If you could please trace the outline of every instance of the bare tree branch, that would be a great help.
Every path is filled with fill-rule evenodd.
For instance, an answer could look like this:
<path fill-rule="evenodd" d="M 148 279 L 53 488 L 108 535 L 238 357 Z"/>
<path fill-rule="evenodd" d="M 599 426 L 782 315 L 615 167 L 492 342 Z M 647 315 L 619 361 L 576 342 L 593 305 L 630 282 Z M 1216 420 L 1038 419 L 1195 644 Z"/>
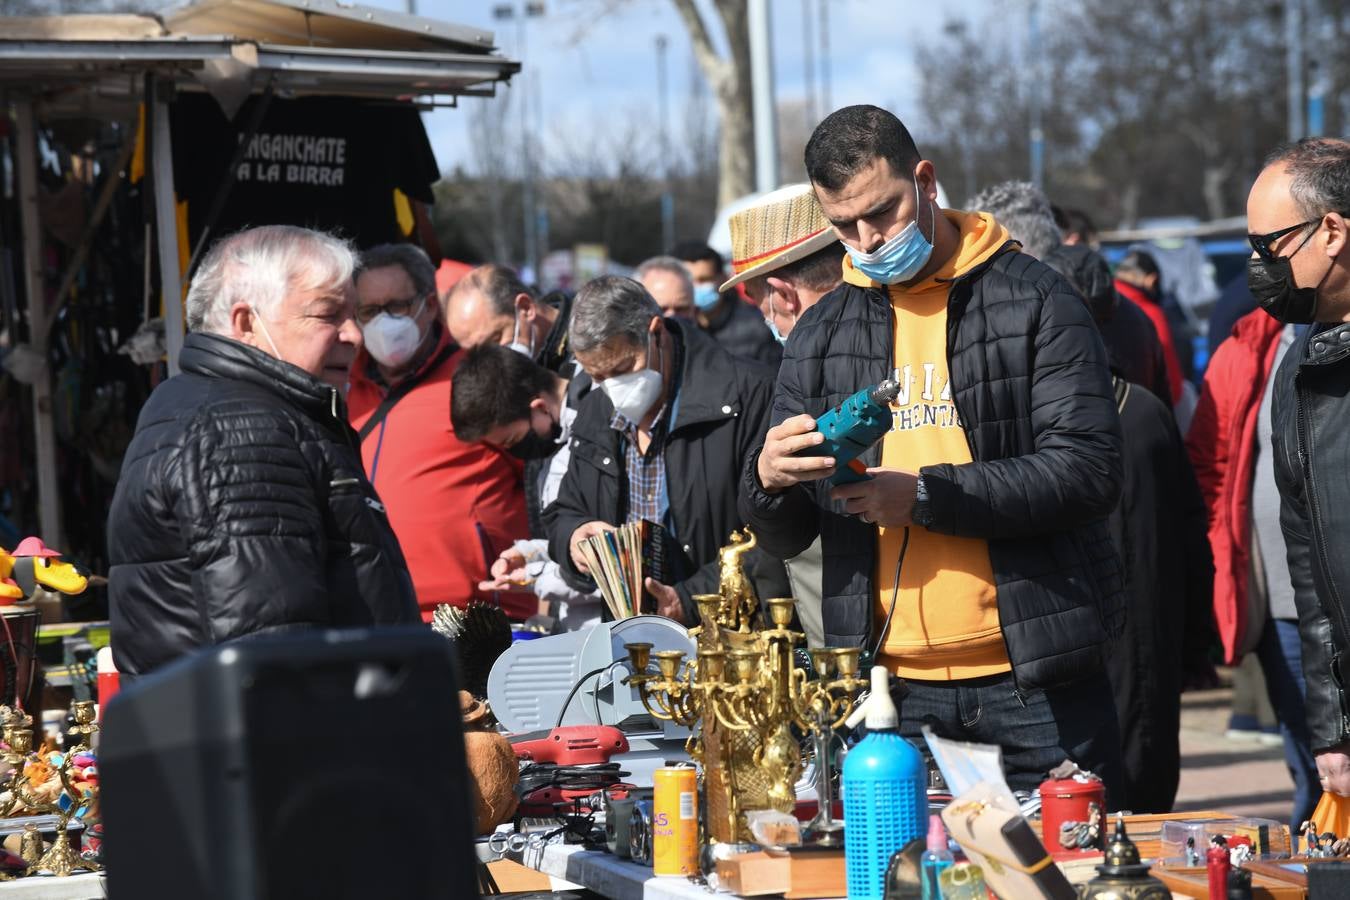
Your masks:
<path fill-rule="evenodd" d="M 726 89 L 724 83 L 730 76 L 730 64 L 717 54 L 702 15 L 693 0 L 671 0 L 684 23 L 700 67 L 714 92 L 720 93 Z"/>

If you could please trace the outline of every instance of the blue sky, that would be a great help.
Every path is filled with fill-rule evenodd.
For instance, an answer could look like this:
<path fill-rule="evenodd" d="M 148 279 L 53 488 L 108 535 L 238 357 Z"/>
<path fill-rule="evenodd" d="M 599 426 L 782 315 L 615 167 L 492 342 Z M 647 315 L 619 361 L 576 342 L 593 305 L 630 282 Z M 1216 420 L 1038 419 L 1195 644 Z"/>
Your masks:
<path fill-rule="evenodd" d="M 619 133 L 628 118 L 652 116 L 656 100 L 655 39 L 661 34 L 667 35 L 672 137 L 677 137 L 683 100 L 688 90 L 693 59 L 688 38 L 670 0 L 547 0 L 547 16 L 527 22 L 525 64 L 539 75 L 545 135 L 577 130 L 586 133 Z M 934 9 L 908 0 L 830 0 L 831 106 L 868 102 L 886 106 L 906 121 L 917 121 L 919 114 L 913 50 L 917 42 L 937 35 L 948 16 L 979 21 L 993 8 L 990 0 L 944 0 L 941 15 L 912 19 L 916 11 Z M 779 103 L 801 102 L 804 97 L 803 0 L 770 0 L 776 89 Z M 516 53 L 516 24 L 492 20 L 493 7 L 507 0 L 418 0 L 418 14 L 496 31 L 498 46 L 510 57 Z M 442 171 L 472 163 L 466 107 L 484 100 L 465 98 L 460 109 L 439 110 L 425 115 L 427 128 Z M 998 7 L 1018 28 L 1028 0 L 1015 0 Z M 404 10 L 401 0 L 364 0 L 368 5 Z M 813 28 L 821 0 L 810 0 Z M 710 21 L 716 22 L 710 8 L 704 10 Z"/>

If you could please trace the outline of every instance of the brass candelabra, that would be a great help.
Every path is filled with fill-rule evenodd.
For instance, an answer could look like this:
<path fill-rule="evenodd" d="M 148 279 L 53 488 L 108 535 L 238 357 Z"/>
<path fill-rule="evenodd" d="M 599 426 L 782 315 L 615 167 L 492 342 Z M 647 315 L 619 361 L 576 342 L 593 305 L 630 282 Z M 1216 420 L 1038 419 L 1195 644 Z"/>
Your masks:
<path fill-rule="evenodd" d="M 828 748 L 831 735 L 852 710 L 854 693 L 866 684 L 858 676 L 859 649 L 824 648 L 810 651 L 819 678 L 809 679 L 805 671 L 794 667 L 793 649 L 804 637 L 789 628 L 795 602 L 790 598 L 769 599 L 766 604 L 772 627 L 756 632 L 741 632 L 745 614 L 720 594 L 695 596 L 703 624 L 697 631 L 696 659 L 687 661 L 682 650 L 653 652 L 651 643 L 626 644 L 633 673 L 628 682 L 637 686 L 643 703 L 653 716 L 695 729 L 689 745 L 689 754 L 703 766 L 708 814 L 708 833 L 715 842 L 752 841 L 743 811 L 770 808 L 791 814 L 795 804 L 795 786 L 803 765 L 795 730 L 815 733 L 820 776 L 821 813 L 811 827 L 824 837 L 837 831 L 830 818 L 832 795 Z M 658 672 L 648 672 L 654 658 Z"/>
<path fill-rule="evenodd" d="M 43 801 L 33 796 L 28 785 L 27 764 L 36 758 L 32 750 L 32 717 L 17 709 L 9 710 L 3 718 L 3 736 L 9 749 L 3 753 L 3 759 L 13 767 L 5 786 L 10 798 L 0 807 L 0 817 L 10 817 L 22 808 L 38 813 L 50 813 L 58 816 L 55 838 L 50 848 L 38 858 L 34 847 L 41 848 L 40 838 L 35 843 L 27 833 L 23 844 L 25 861 L 29 863 L 29 874 L 44 870 L 61 877 L 68 876 L 76 869 L 98 870 L 98 864 L 84 858 L 71 846 L 68 834 L 69 822 L 92 802 L 72 782 L 71 771 L 75 756 L 90 751 L 86 740 L 98 730 L 94 701 L 76 701 L 71 708 L 76 723 L 70 730 L 70 734 L 79 736 L 76 745 L 65 751 L 56 772 L 62 786 L 55 802 Z M 64 810 L 59 802 L 62 794 L 70 799 Z"/>

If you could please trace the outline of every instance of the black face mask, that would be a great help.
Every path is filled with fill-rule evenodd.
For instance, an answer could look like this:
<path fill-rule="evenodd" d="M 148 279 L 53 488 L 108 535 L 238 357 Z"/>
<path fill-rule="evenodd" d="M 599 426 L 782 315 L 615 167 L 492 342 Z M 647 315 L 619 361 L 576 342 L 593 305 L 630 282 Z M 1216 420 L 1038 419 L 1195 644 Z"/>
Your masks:
<path fill-rule="evenodd" d="M 522 460 L 536 460 L 551 457 L 560 447 L 558 440 L 561 435 L 562 430 L 560 422 L 552 421 L 549 437 L 541 437 L 532 428 L 528 430 L 525 436 L 507 450 L 510 454 Z"/>
<path fill-rule="evenodd" d="M 1278 321 L 1288 324 L 1307 324 L 1315 321 L 1317 299 L 1315 287 L 1299 287 L 1295 285 L 1289 257 L 1278 257 L 1270 262 L 1258 256 L 1247 260 L 1247 280 L 1248 286 L 1261 308 Z"/>

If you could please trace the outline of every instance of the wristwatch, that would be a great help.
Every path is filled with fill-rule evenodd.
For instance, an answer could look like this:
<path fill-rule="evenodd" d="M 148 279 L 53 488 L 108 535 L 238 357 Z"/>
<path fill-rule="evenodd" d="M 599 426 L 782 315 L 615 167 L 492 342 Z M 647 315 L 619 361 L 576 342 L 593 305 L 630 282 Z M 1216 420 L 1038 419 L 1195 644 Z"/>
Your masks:
<path fill-rule="evenodd" d="M 931 525 L 933 518 L 929 503 L 929 496 L 924 477 L 921 473 L 916 480 L 916 497 L 911 516 L 913 523 L 920 526 L 927 527 Z"/>

